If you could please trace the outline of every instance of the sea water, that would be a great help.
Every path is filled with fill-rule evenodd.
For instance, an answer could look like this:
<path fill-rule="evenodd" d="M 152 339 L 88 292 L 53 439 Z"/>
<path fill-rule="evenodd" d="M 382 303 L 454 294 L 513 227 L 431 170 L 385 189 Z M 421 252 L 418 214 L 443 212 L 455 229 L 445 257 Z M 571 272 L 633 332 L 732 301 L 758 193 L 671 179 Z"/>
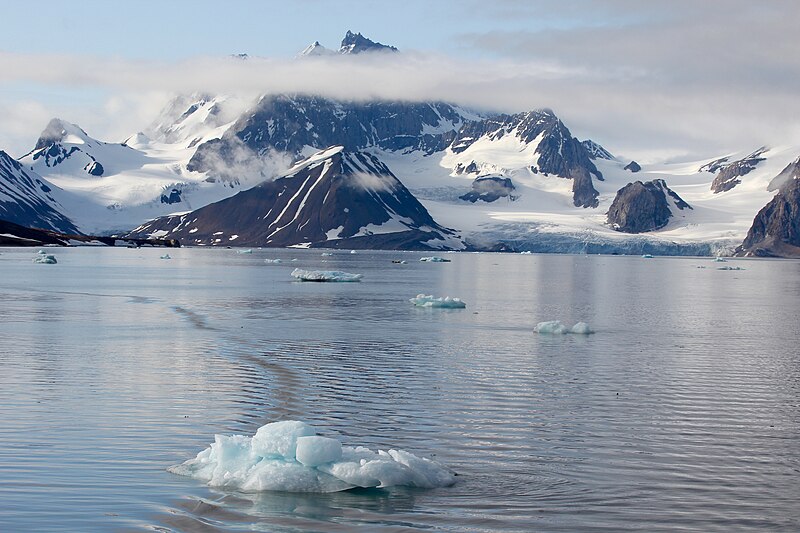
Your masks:
<path fill-rule="evenodd" d="M 719 271 L 708 258 L 656 258 L 562 255 L 446 254 L 449 263 L 419 262 L 424 253 L 334 251 L 330 257 L 311 250 L 178 249 L 162 262 L 163 249 L 56 248 L 57 265 L 32 264 L 35 249 L 0 248 L 0 531 L 553 531 L 800 530 L 800 261 L 730 260 L 743 270 Z M 301 419 L 344 445 L 403 450 L 435 460 L 458 473 L 454 486 L 435 488 L 358 489 L 328 494 L 252 493 L 209 487 L 199 480 L 167 472 L 209 446 L 215 435 L 253 435 L 264 423 Z M 289 276 L 294 268 L 362 273 L 361 283 L 301 283 Z M 465 309 L 421 308 L 408 301 L 419 293 L 458 297 L 469 304 Z M 533 332 L 539 322 L 588 323 L 593 335 L 544 335 Z"/>

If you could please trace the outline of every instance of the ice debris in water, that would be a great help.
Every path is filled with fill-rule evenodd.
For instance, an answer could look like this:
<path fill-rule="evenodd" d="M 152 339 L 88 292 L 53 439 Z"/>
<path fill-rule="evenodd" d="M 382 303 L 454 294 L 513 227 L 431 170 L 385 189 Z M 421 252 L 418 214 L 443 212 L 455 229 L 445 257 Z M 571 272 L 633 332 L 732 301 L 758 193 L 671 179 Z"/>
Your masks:
<path fill-rule="evenodd" d="M 295 268 L 291 273 L 291 275 L 301 281 L 324 282 L 355 282 L 360 281 L 363 276 L 362 274 L 356 274 L 339 271 L 328 271 L 306 270 Z"/>
<path fill-rule="evenodd" d="M 43 253 L 40 251 L 37 256 L 33 258 L 33 262 L 39 264 L 57 264 L 56 256 Z"/>
<path fill-rule="evenodd" d="M 538 323 L 535 327 L 534 331 L 541 334 L 577 334 L 586 335 L 594 333 L 594 332 L 586 322 L 579 322 L 570 328 L 566 326 L 556 319 L 555 321 L 547 321 Z"/>
<path fill-rule="evenodd" d="M 170 260 L 171 258 L 171 257 L 168 253 L 159 257 L 161 258 L 159 259 L 166 260 Z"/>
<path fill-rule="evenodd" d="M 746 270 L 742 267 L 738 266 L 725 266 L 721 267 L 718 267 L 717 270 L 733 271 L 744 270 Z"/>
<path fill-rule="evenodd" d="M 243 250 L 237 250 L 237 254 L 252 254 L 254 250 L 250 249 L 245 249 Z"/>
<path fill-rule="evenodd" d="M 323 257 L 326 257 L 333 256 L 333 253 L 328 252 L 324 252 L 320 255 Z"/>
<path fill-rule="evenodd" d="M 282 263 L 282 260 L 280 258 L 270 259 L 268 258 L 264 260 L 265 263 L 272 264 L 278 264 Z"/>
<path fill-rule="evenodd" d="M 452 262 L 448 259 L 443 258 L 441 257 L 435 256 L 431 256 L 429 257 L 421 257 L 420 260 L 422 262 Z"/>
<path fill-rule="evenodd" d="M 449 486 L 455 483 L 455 473 L 438 462 L 401 450 L 373 451 L 364 447 L 343 446 L 338 439 L 317 436 L 314 426 L 298 421 L 283 421 L 268 424 L 259 428 L 253 437 L 241 435 L 216 435 L 213 443 L 194 458 L 169 468 L 170 472 L 199 479 L 214 487 L 223 487 L 247 492 L 270 491 L 324 493 L 342 491 L 358 487 L 367 488 L 382 488 L 396 486 L 431 488 Z"/>
<path fill-rule="evenodd" d="M 459 298 L 452 298 L 448 296 L 436 298 L 432 295 L 417 294 L 417 296 L 408 300 L 416 306 L 430 308 L 438 308 L 461 309 L 466 307 L 466 303 Z"/>
<path fill-rule="evenodd" d="M 727 262 L 727 260 L 720 256 L 716 256 L 714 260 L 716 262 Z"/>
<path fill-rule="evenodd" d="M 644 254 L 643 253 L 642 258 L 653 258 L 653 255 L 651 254 Z"/>

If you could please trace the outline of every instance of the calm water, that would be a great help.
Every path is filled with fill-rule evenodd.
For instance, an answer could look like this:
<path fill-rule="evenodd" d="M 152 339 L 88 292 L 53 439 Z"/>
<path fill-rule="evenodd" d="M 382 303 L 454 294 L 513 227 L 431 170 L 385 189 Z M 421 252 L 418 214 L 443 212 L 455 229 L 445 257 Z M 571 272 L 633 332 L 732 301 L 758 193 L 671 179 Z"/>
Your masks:
<path fill-rule="evenodd" d="M 361 252 L 323 257 L 315 250 L 255 250 L 251 256 L 230 250 L 170 249 L 171 261 L 158 259 L 165 250 L 55 249 L 59 265 L 33 265 L 33 250 L 0 248 L 0 531 L 514 531 L 800 530 L 800 262 L 753 260 L 717 264 L 708 259 L 467 254 L 451 254 L 452 264 L 418 263 L 419 254 Z M 196 455 L 218 433 L 252 434 L 261 424 L 282 419 L 303 419 L 351 445 L 401 448 L 440 460 L 461 474 L 456 486 L 432 490 L 366 490 L 324 495 L 226 493 L 165 471 L 167 467 Z M 294 283 L 288 273 L 295 267 L 363 272 L 364 282 L 352 284 Z M 590 336 L 540 336 L 531 331 L 538 321 L 589 322 L 598 333 Z M 467 310 L 414 309 L 406 300 L 420 292 L 462 297 Z M 717 267 L 734 265 L 746 270 L 720 272 Z M 264 264 L 264 258 L 283 258 L 283 264 Z"/>

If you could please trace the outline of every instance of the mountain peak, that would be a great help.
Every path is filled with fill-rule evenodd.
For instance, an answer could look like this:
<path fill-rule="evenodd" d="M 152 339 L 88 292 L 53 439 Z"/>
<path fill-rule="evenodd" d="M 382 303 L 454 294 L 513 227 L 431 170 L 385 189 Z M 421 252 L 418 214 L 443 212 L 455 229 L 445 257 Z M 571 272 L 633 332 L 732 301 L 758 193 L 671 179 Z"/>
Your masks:
<path fill-rule="evenodd" d="M 340 45 L 339 54 L 356 54 L 364 52 L 399 52 L 396 47 L 379 43 L 371 40 L 365 37 L 360 33 L 354 33 L 348 30 Z"/>
<path fill-rule="evenodd" d="M 89 137 L 87 133 L 78 126 L 67 122 L 58 118 L 53 118 L 48 124 L 42 132 L 35 146 L 34 150 L 46 147 L 56 143 L 64 142 L 64 141 L 76 144 L 84 144 L 89 141 Z"/>
<path fill-rule="evenodd" d="M 319 41 L 315 41 L 309 45 L 299 53 L 297 57 L 322 56 L 335 55 L 336 52 L 322 45 L 321 45 Z"/>

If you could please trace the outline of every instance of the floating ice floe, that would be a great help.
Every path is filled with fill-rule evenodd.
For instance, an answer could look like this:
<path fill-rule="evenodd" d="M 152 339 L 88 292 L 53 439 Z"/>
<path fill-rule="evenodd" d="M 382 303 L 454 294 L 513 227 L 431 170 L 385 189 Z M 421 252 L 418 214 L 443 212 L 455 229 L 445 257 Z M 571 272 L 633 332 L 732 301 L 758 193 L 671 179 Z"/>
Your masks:
<path fill-rule="evenodd" d="M 168 253 L 159 257 L 161 258 L 159 259 L 166 260 L 170 260 L 171 258 L 171 257 Z"/>
<path fill-rule="evenodd" d="M 252 254 L 254 250 L 250 249 L 245 249 L 243 250 L 237 250 L 237 254 Z"/>
<path fill-rule="evenodd" d="M 534 332 L 542 334 L 575 334 L 586 335 L 594 333 L 594 332 L 586 322 L 579 322 L 570 328 L 566 326 L 556 319 L 555 321 L 547 321 L 538 323 L 534 328 Z"/>
<path fill-rule="evenodd" d="M 466 303 L 459 298 L 452 298 L 448 296 L 436 298 L 432 295 L 419 294 L 415 297 L 408 300 L 417 307 L 436 308 L 461 309 L 466 308 Z"/>
<path fill-rule="evenodd" d="M 742 267 L 738 266 L 724 266 L 722 267 L 718 267 L 717 270 L 732 271 L 746 270 Z"/>
<path fill-rule="evenodd" d="M 422 262 L 451 262 L 451 260 L 436 256 L 431 256 L 429 257 L 421 257 L 420 260 Z"/>
<path fill-rule="evenodd" d="M 58 264 L 55 256 L 44 253 L 43 254 L 41 250 L 37 255 L 37 256 L 33 258 L 33 263 L 42 264 Z"/>
<path fill-rule="evenodd" d="M 270 264 L 278 264 L 282 263 L 282 260 L 280 258 L 270 259 L 268 258 L 264 260 L 265 263 Z"/>
<path fill-rule="evenodd" d="M 358 252 L 355 250 L 350 250 L 350 254 L 355 254 Z"/>
<path fill-rule="evenodd" d="M 321 271 L 313 270 L 313 271 L 296 268 L 291 272 L 291 276 L 301 281 L 324 282 L 359 282 L 363 276 L 362 274 L 356 274 L 339 271 Z"/>
<path fill-rule="evenodd" d="M 718 256 L 716 258 L 715 256 L 714 262 L 727 262 L 727 260 L 722 257 Z"/>
<path fill-rule="evenodd" d="M 651 254 L 644 254 L 643 253 L 642 258 L 653 258 L 653 255 Z"/>
<path fill-rule="evenodd" d="M 428 488 L 449 486 L 455 483 L 455 473 L 439 463 L 402 450 L 374 451 L 364 447 L 343 446 L 339 439 L 317 436 L 314 426 L 298 421 L 282 421 L 268 424 L 259 428 L 253 437 L 241 435 L 216 435 L 213 443 L 194 458 L 168 469 L 172 473 L 192 477 L 215 487 L 222 487 L 248 492 L 271 491 L 317 493 L 337 492 L 354 488 L 383 488 L 397 486 Z"/>
<path fill-rule="evenodd" d="M 323 257 L 326 257 L 333 256 L 333 253 L 328 252 L 324 252 L 320 255 Z"/>

